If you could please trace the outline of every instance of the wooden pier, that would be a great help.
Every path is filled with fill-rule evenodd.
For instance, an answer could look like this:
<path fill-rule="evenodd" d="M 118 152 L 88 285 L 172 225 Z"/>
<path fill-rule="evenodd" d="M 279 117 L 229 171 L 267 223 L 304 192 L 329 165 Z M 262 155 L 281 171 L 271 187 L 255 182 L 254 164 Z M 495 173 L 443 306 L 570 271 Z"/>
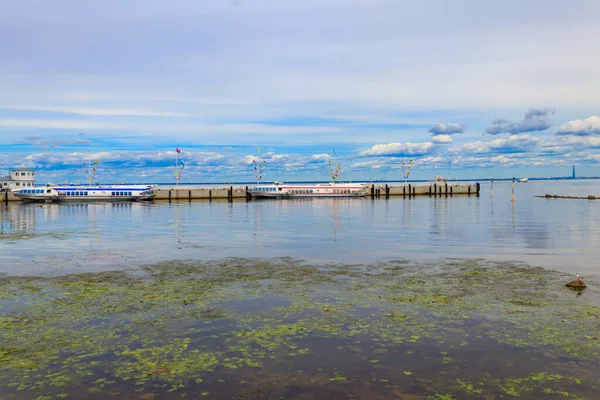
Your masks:
<path fill-rule="evenodd" d="M 453 196 L 457 195 L 480 196 L 480 183 L 471 183 L 445 182 L 447 183 L 385 184 L 369 184 L 366 197 L 374 199 L 397 197 L 409 198 L 417 196 Z M 195 187 L 191 184 L 181 188 L 173 187 L 159 187 L 155 200 L 160 201 L 223 200 L 232 201 L 236 199 L 250 199 L 250 191 L 253 185 L 230 185 L 226 186 L 218 185 L 211 187 Z M 2 202 L 19 201 L 11 192 L 0 192 Z"/>

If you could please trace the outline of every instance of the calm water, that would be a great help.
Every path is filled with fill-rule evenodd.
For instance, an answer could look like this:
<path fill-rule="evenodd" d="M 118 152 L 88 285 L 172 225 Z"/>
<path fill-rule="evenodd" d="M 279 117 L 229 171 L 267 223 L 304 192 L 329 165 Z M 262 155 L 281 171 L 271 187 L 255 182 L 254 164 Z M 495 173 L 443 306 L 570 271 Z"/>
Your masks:
<path fill-rule="evenodd" d="M 453 257 L 475 257 L 496 260 L 517 260 L 552 269 L 589 274 L 597 274 L 596 260 L 600 243 L 600 201 L 549 199 L 533 198 L 538 194 L 600 195 L 600 182 L 595 180 L 580 181 L 546 181 L 515 185 L 515 204 L 511 203 L 511 182 L 495 183 L 490 200 L 490 183 L 482 185 L 481 196 L 440 198 L 418 197 L 412 199 L 392 198 L 388 200 L 348 199 L 273 200 L 229 203 L 200 201 L 106 204 L 53 204 L 45 205 L 14 203 L 2 206 L 0 216 L 0 272 L 11 274 L 48 273 L 101 270 L 118 266 L 138 265 L 169 259 L 214 259 L 231 256 L 252 257 L 275 257 L 288 256 L 311 261 L 362 262 L 401 258 L 414 260 Z"/>
<path fill-rule="evenodd" d="M 2 204 L 0 234 L 0 398 L 102 398 L 149 399 L 159 398 L 306 399 L 393 399 L 570 398 L 595 399 L 600 388 L 600 338 L 597 331 L 600 306 L 597 263 L 599 242 L 598 225 L 600 201 L 533 198 L 535 194 L 600 195 L 600 181 L 564 181 L 515 184 L 515 203 L 511 203 L 511 183 L 496 183 L 490 199 L 490 185 L 483 185 L 481 196 L 431 198 L 272 200 L 267 201 L 94 204 Z M 589 286 L 584 292 L 573 292 L 564 286 L 570 275 L 526 266 L 522 263 L 584 275 Z M 61 276 L 66 273 L 129 269 L 129 271 Z M 15 275 L 50 275 L 19 278 Z"/>

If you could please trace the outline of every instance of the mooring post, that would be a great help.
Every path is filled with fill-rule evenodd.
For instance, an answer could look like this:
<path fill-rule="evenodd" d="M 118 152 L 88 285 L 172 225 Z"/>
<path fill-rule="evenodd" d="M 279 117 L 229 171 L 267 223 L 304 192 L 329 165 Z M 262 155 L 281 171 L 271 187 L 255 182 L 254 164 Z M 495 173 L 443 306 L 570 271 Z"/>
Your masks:
<path fill-rule="evenodd" d="M 433 195 L 432 194 L 432 187 L 430 184 L 429 189 L 429 196 Z"/>
<path fill-rule="evenodd" d="M 209 201 L 212 201 L 212 191 L 213 190 L 209 189 Z"/>
<path fill-rule="evenodd" d="M 386 200 L 388 197 L 389 199 L 389 189 L 388 184 L 386 184 L 385 189 Z"/>
<path fill-rule="evenodd" d="M 448 185 L 449 184 L 445 183 L 445 194 L 447 197 L 448 193 Z"/>
<path fill-rule="evenodd" d="M 373 183 L 371 186 L 371 197 L 374 198 L 375 196 L 375 188 Z"/>
<path fill-rule="evenodd" d="M 413 196 L 416 195 L 416 186 L 414 187 L 412 187 L 412 192 Z"/>
<path fill-rule="evenodd" d="M 469 183 L 468 188 L 468 194 L 470 197 L 471 193 L 471 186 Z"/>
<path fill-rule="evenodd" d="M 480 192 L 480 183 L 478 182 L 477 181 L 476 186 L 477 196 L 479 196 Z"/>
<path fill-rule="evenodd" d="M 409 194 L 409 196 L 412 195 L 413 192 L 411 184 L 408 184 Z"/>
<path fill-rule="evenodd" d="M 188 193 L 188 199 L 190 203 L 192 198 L 191 191 L 192 190 L 189 190 Z"/>
<path fill-rule="evenodd" d="M 168 195 L 169 202 L 170 204 L 172 195 L 172 191 L 170 188 L 169 193 L 169 197 Z"/>
<path fill-rule="evenodd" d="M 453 194 L 453 188 L 451 185 L 450 190 L 450 196 L 454 195 Z"/>
<path fill-rule="evenodd" d="M 434 196 L 437 196 L 437 185 L 435 182 L 433 185 L 433 190 Z"/>

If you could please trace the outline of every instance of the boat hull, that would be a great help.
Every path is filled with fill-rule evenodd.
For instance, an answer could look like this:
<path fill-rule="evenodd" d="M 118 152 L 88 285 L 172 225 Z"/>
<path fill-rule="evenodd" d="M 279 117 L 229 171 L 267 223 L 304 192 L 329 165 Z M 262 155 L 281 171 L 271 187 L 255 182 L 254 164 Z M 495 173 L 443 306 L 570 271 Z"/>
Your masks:
<path fill-rule="evenodd" d="M 331 183 L 325 184 L 287 185 L 277 182 L 272 185 L 258 185 L 250 190 L 250 194 L 252 198 L 260 199 L 273 198 L 356 198 L 365 197 L 367 193 L 367 186 L 363 184 Z"/>
<path fill-rule="evenodd" d="M 132 185 L 130 186 L 82 187 L 73 186 L 67 187 L 36 187 L 12 191 L 15 196 L 26 202 L 119 202 L 150 201 L 157 195 L 153 185 Z"/>

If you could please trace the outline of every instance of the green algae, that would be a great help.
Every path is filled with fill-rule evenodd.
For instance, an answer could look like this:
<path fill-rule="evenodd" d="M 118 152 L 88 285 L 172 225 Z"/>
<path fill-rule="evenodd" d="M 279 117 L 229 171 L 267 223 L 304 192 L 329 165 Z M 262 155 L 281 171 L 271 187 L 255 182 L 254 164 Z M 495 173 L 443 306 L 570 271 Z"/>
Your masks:
<path fill-rule="evenodd" d="M 352 385 L 377 376 L 378 385 L 369 384 L 370 390 L 386 391 L 385 383 L 416 384 L 420 396 L 520 396 L 535 392 L 576 398 L 599 389 L 592 365 L 600 361 L 600 342 L 595 336 L 600 316 L 600 306 L 591 298 L 575 297 L 561 285 L 562 274 L 516 264 L 491 264 L 476 260 L 413 265 L 402 261 L 369 265 L 307 265 L 295 260 L 230 259 L 211 263 L 173 262 L 144 267 L 129 274 L 121 271 L 46 278 L 0 277 L 0 304 L 7 306 L 0 309 L 0 383 L 20 394 L 66 396 L 65 388 L 84 387 L 95 393 L 113 393 L 123 385 L 130 390 L 187 393 L 191 385 L 209 393 L 226 390 L 216 385 L 227 382 L 232 397 L 241 390 L 240 375 L 264 390 L 266 374 L 272 375 L 279 364 L 298 365 L 293 371 L 305 374 L 295 385 L 303 390 L 332 390 L 331 385 Z M 541 364 L 560 358 L 578 363 L 577 377 L 559 364 L 539 373 L 538 364 L 496 379 L 483 375 L 474 383 L 463 369 L 472 361 L 468 353 L 484 343 L 501 351 L 500 345 L 531 352 L 523 360 L 535 355 Z M 322 376 L 316 367 L 332 363 L 321 356 L 325 353 L 338 362 L 334 375 Z M 361 375 L 345 365 L 361 365 Z M 442 373 L 443 379 L 434 380 L 427 376 Z M 283 388 L 288 384 L 280 381 L 269 384 Z M 286 305 L 276 305 L 278 298 Z"/>
<path fill-rule="evenodd" d="M 70 234 L 63 232 L 58 232 L 38 233 L 18 232 L 13 233 L 0 233 L 0 241 L 5 241 L 9 243 L 13 243 L 17 241 L 24 240 L 28 240 L 46 237 L 53 239 L 63 239 Z"/>

